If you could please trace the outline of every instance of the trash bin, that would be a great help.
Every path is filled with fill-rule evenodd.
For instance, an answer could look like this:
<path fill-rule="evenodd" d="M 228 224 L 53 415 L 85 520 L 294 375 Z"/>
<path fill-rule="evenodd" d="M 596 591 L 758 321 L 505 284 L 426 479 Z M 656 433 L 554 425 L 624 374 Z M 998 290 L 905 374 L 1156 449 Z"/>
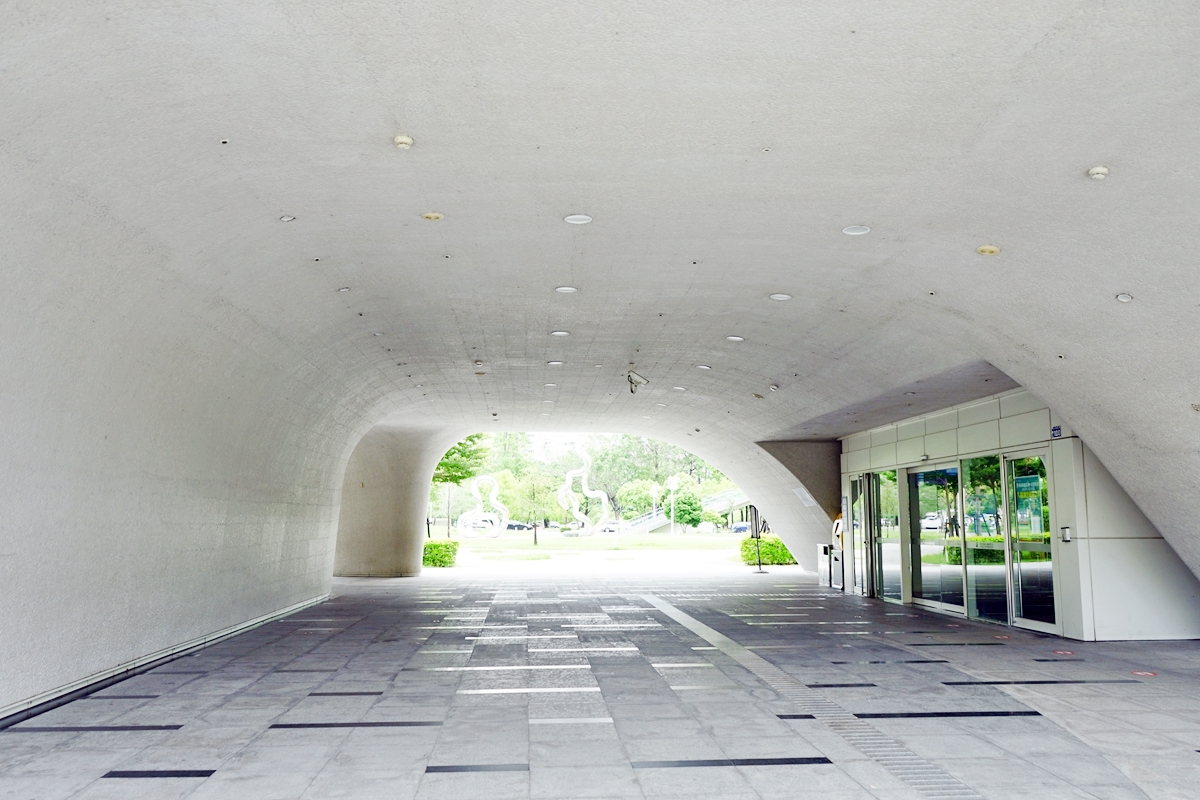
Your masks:
<path fill-rule="evenodd" d="M 834 589 L 844 589 L 844 576 L 843 551 L 839 549 L 831 549 L 830 554 L 830 586 Z"/>
<path fill-rule="evenodd" d="M 819 544 L 817 547 L 817 566 L 818 586 L 830 587 L 830 552 L 833 546 L 829 544 Z"/>

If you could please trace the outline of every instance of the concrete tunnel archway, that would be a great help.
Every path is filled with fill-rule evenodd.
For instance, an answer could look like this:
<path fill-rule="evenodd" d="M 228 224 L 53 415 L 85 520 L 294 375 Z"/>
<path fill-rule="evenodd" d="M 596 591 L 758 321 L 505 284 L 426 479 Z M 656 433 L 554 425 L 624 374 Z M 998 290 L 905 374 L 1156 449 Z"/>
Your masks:
<path fill-rule="evenodd" d="M 365 432 L 347 461 L 338 518 L 333 574 L 337 576 L 374 577 L 400 577 L 420 574 L 429 488 L 436 464 L 449 446 L 462 437 L 467 429 L 437 429 L 382 423 Z M 836 442 L 774 442 L 745 448 L 739 459 L 724 448 L 698 448 L 688 437 L 676 445 L 706 459 L 734 481 L 757 506 L 802 566 L 811 571 L 815 568 L 815 545 L 827 541 L 831 518 L 838 513 L 840 489 L 839 446 Z"/>

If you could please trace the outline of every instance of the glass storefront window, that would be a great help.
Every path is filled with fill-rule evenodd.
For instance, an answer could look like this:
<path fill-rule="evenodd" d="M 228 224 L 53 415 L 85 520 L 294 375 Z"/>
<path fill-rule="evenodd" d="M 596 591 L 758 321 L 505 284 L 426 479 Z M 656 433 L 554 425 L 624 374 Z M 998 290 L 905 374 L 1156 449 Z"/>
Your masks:
<path fill-rule="evenodd" d="M 1041 456 L 1008 459 L 1009 529 L 1013 592 L 1013 613 L 1015 617 L 1051 624 L 1055 622 L 1052 549 L 1048 489 L 1045 463 Z"/>
<path fill-rule="evenodd" d="M 965 557 L 967 578 L 967 610 L 969 616 L 1005 623 L 1009 623 L 1005 551 L 1003 531 L 1002 475 L 1000 455 L 991 455 L 963 461 L 963 500 Z"/>
<path fill-rule="evenodd" d="M 962 534 L 958 516 L 959 475 L 957 466 L 909 473 L 910 540 L 912 561 L 912 594 L 915 599 L 929 600 L 955 606 L 963 606 Z"/>
<path fill-rule="evenodd" d="M 878 594 L 886 599 L 902 601 L 901 533 L 899 515 L 899 493 L 896 470 L 877 472 L 874 477 L 874 500 L 872 504 L 875 512 L 876 536 L 876 576 L 875 583 Z"/>

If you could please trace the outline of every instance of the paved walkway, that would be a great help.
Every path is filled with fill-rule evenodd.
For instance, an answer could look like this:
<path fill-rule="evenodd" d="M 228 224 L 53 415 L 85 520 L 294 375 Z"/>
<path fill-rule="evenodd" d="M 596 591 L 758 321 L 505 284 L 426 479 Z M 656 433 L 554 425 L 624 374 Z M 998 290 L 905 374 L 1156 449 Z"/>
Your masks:
<path fill-rule="evenodd" d="M 767 574 L 567 579 L 532 576 L 514 580 L 451 571 L 403 580 L 336 580 L 333 600 L 160 667 L 0 732 L 0 798 L 165 798 L 270 800 L 274 798 L 722 798 L 1195 798 L 1200 791 L 1200 642 L 1081 644 L 829 593 L 792 570 Z"/>

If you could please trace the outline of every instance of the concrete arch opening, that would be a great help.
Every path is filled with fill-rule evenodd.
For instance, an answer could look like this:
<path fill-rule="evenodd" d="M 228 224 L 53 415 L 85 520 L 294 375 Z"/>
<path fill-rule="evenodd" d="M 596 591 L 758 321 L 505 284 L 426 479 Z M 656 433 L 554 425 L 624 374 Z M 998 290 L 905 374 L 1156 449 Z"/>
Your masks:
<path fill-rule="evenodd" d="M 513 523 L 551 527 L 542 533 L 561 540 L 564 529 L 583 527 L 585 536 L 593 534 L 593 525 L 610 539 L 620 537 L 629 548 L 634 538 L 675 525 L 667 503 L 676 493 L 670 488 L 682 479 L 681 497 L 695 497 L 699 505 L 697 525 L 704 521 L 713 534 L 716 516 L 725 515 L 727 532 L 748 527 L 748 506 L 780 537 L 804 569 L 814 572 L 816 543 L 825 540 L 838 504 L 837 444 L 833 443 L 777 443 L 768 449 L 756 448 L 755 464 L 749 456 L 722 459 L 728 470 L 751 481 L 747 488 L 690 448 L 647 437 L 578 433 L 526 433 L 504 432 L 486 436 L 485 445 L 521 448 L 477 468 L 495 474 L 489 478 L 493 500 L 499 498 L 501 480 L 506 483 L 503 525 L 510 521 L 510 504 L 516 512 Z M 428 488 L 438 462 L 456 433 L 382 423 L 366 432 L 348 459 L 342 492 L 333 572 L 334 576 L 399 577 L 420 574 L 422 547 L 434 527 L 457 539 L 475 535 L 463 526 L 472 490 L 459 491 L 460 508 L 440 508 L 452 499 L 454 483 L 445 483 L 436 500 Z M 529 501 L 512 482 L 524 480 L 523 469 L 537 469 L 536 501 Z M 802 483 L 771 451 L 798 464 L 809 485 Z M 653 495 L 650 499 L 632 499 L 641 488 Z M 602 459 L 599 471 L 593 465 L 593 453 Z M 636 492 L 625 501 L 621 491 Z M 701 485 L 688 485 L 690 474 Z M 680 539 L 672 546 L 684 549 Z"/>

